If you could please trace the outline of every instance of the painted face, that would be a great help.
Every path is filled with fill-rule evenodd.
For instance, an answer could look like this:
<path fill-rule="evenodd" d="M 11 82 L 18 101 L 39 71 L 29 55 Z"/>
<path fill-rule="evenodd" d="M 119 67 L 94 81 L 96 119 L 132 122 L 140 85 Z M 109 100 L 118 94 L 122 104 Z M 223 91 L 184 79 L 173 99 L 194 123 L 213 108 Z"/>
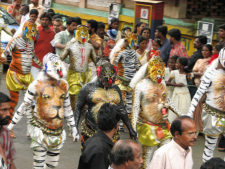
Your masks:
<path fill-rule="evenodd" d="M 149 61 L 148 68 L 148 74 L 147 76 L 154 82 L 161 83 L 161 82 L 165 75 L 165 65 L 160 56 L 155 56 Z"/>
<path fill-rule="evenodd" d="M 127 32 L 125 35 L 126 41 L 127 39 L 128 44 L 131 49 L 135 49 L 138 45 L 138 36 L 135 34 L 131 32 Z"/>
<path fill-rule="evenodd" d="M 98 78 L 100 82 L 103 86 L 107 88 L 112 86 L 112 85 L 115 81 L 116 80 L 116 76 L 117 68 L 110 64 L 110 63 L 106 63 L 102 65 L 97 68 L 97 72 Z"/>
<path fill-rule="evenodd" d="M 23 30 L 23 35 L 28 39 L 31 41 L 34 41 L 36 39 L 37 35 L 37 31 L 36 27 L 37 27 L 35 23 L 28 21 L 24 23 Z"/>
<path fill-rule="evenodd" d="M 59 58 L 57 55 L 50 53 L 48 53 L 48 54 L 44 56 L 43 62 L 44 68 L 45 73 L 46 73 L 51 77 L 57 80 L 58 80 L 62 78 L 66 77 L 66 70 L 63 63 Z"/>
<path fill-rule="evenodd" d="M 219 61 L 223 67 L 224 69 L 225 67 L 225 48 L 221 49 L 221 50 L 219 54 Z"/>
<path fill-rule="evenodd" d="M 79 25 L 76 30 L 76 38 L 80 43 L 84 43 L 88 40 L 89 36 L 88 28 L 86 26 L 80 25 Z"/>

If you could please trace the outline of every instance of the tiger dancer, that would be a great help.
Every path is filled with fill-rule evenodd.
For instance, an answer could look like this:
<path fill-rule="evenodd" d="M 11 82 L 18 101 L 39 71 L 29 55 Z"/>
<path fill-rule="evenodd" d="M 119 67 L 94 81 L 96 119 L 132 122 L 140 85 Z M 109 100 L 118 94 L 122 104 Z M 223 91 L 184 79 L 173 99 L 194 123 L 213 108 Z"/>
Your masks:
<path fill-rule="evenodd" d="M 193 113 L 195 110 L 203 95 L 205 94 L 206 98 L 203 104 L 202 118 L 203 124 L 203 132 L 205 135 L 205 145 L 202 158 L 204 163 L 213 157 L 213 153 L 217 143 L 219 135 L 225 133 L 225 47 L 220 52 L 218 58 L 208 67 L 203 76 L 199 87 L 193 99 L 192 98 L 191 106 L 188 113 L 189 117 L 193 117 Z"/>

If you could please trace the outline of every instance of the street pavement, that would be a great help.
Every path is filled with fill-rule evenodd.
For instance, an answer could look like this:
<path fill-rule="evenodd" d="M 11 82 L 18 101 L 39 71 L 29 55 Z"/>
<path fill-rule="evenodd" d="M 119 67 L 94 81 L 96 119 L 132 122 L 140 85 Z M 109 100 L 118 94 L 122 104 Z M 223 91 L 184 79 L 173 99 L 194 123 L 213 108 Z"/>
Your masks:
<path fill-rule="evenodd" d="M 30 140 L 26 135 L 26 117 L 24 117 L 14 128 L 15 133 L 17 137 L 14 141 L 14 145 L 16 149 L 16 155 L 15 164 L 17 168 L 18 169 L 31 169 L 32 167 L 33 157 L 31 149 L 29 148 L 30 144 Z M 67 137 L 67 139 L 64 144 L 63 148 L 61 150 L 59 165 L 56 169 L 77 169 L 78 164 L 80 155 L 81 154 L 80 147 L 80 141 L 76 142 L 73 142 L 71 138 Z M 204 146 L 204 138 L 203 136 L 199 136 L 195 146 L 193 148 L 193 155 L 194 165 L 193 169 L 199 169 L 202 163 L 201 158 Z M 8 90 L 6 89 L 5 82 L 5 74 L 1 77 L 2 79 L 2 83 L 0 87 L 0 91 L 5 93 L 8 94 Z M 225 154 L 224 152 L 219 152 L 215 149 L 214 156 L 217 157 L 224 158 Z M 128 134 L 121 133 L 121 138 L 128 138 Z M 20 100 L 18 106 L 21 102 L 23 98 L 21 95 Z"/>

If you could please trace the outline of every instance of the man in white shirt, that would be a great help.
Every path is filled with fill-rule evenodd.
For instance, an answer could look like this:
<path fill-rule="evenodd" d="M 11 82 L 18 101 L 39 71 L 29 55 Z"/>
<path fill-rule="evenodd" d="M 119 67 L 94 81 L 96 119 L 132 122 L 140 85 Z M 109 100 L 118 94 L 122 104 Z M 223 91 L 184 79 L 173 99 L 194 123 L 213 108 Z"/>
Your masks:
<path fill-rule="evenodd" d="M 173 137 L 173 140 L 169 143 L 161 147 L 155 152 L 152 160 L 148 169 L 192 169 L 193 165 L 192 152 L 191 145 L 192 147 L 195 143 L 197 139 L 197 132 L 195 124 L 193 120 L 188 116 L 182 116 L 173 121 L 173 122 L 171 126 L 170 131 Z"/>

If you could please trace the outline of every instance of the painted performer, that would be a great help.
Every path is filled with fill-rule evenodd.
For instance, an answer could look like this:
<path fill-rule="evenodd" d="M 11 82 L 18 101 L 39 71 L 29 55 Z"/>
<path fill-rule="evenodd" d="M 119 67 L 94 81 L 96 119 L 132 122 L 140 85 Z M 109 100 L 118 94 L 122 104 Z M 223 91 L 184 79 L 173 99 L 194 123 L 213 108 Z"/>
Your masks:
<path fill-rule="evenodd" d="M 136 137 L 136 133 L 133 129 L 130 123 L 125 107 L 123 103 L 121 92 L 117 85 L 112 84 L 115 82 L 116 76 L 116 71 L 115 67 L 108 62 L 105 62 L 100 65 L 97 69 L 97 76 L 98 76 L 96 81 L 86 84 L 81 90 L 78 96 L 77 102 L 76 104 L 75 113 L 76 125 L 78 125 L 80 120 L 80 117 L 82 113 L 83 109 L 86 105 L 88 106 L 87 110 L 85 113 L 85 119 L 82 121 L 81 126 L 81 140 L 82 144 L 89 138 L 93 136 L 97 131 L 97 114 L 100 108 L 104 103 L 108 103 L 112 104 L 117 105 L 120 110 L 121 114 L 121 118 L 124 123 L 127 127 L 129 131 L 130 135 L 131 138 L 135 139 Z M 118 136 L 114 136 L 114 140 L 118 140 L 120 136 L 116 135 Z"/>
<path fill-rule="evenodd" d="M 11 40 L 8 44 L 5 50 L 2 54 L 1 56 L 4 63 L 8 61 L 11 57 L 12 58 L 6 77 L 6 85 L 10 93 L 11 107 L 10 114 L 11 112 L 11 118 L 12 118 L 14 110 L 18 102 L 19 96 L 19 91 L 24 90 L 26 90 L 29 85 L 33 80 L 31 73 L 32 61 L 34 61 L 37 65 L 42 66 L 41 62 L 39 60 L 35 54 L 34 51 L 34 40 L 36 39 L 37 33 L 36 24 L 30 21 L 28 21 L 24 23 L 22 36 L 19 36 Z M 11 137 L 15 137 L 15 136 L 12 132 Z"/>
<path fill-rule="evenodd" d="M 225 133 L 225 48 L 220 51 L 219 56 L 206 70 L 204 74 L 201 79 L 201 82 L 196 93 L 193 98 L 191 104 L 188 114 L 189 116 L 193 117 L 193 112 L 195 111 L 196 107 L 204 94 L 206 94 L 206 98 L 203 104 L 202 118 L 203 124 L 203 132 L 205 135 L 205 146 L 203 154 L 203 162 L 207 161 L 213 157 L 213 153 L 216 146 L 219 135 Z"/>
<path fill-rule="evenodd" d="M 155 150 L 160 146 L 169 142 L 171 138 L 170 130 L 170 125 L 167 116 L 168 118 L 167 110 L 170 109 L 176 111 L 174 107 L 170 103 L 167 93 L 165 81 L 163 80 L 165 72 L 165 65 L 160 56 L 154 56 L 149 62 L 143 65 L 135 75 L 132 80 L 130 84 L 131 87 L 134 88 L 133 95 L 133 106 L 131 116 L 131 122 L 133 127 L 137 132 L 139 141 L 142 145 L 143 151 L 143 158 L 144 162 L 142 168 L 148 168 L 148 166 Z"/>
<path fill-rule="evenodd" d="M 110 63 L 118 67 L 118 72 L 117 79 L 115 83 L 116 84 L 117 84 L 120 89 L 122 93 L 122 97 L 128 113 L 130 114 L 132 109 L 132 90 L 129 86 L 129 84 L 134 75 L 139 68 L 140 66 L 135 50 L 132 49 L 136 43 L 137 40 L 132 33 L 128 32 L 130 33 L 125 34 L 123 39 L 119 40 L 113 50 L 111 51 L 110 56 Z"/>
<path fill-rule="evenodd" d="M 66 138 L 66 134 L 63 128 L 63 121 L 65 116 L 67 121 L 70 125 L 72 129 L 72 134 L 74 141 L 78 140 L 79 138 L 75 124 L 73 113 L 72 109 L 71 109 L 68 91 L 68 86 L 67 81 L 63 79 L 66 75 L 66 70 L 62 62 L 56 54 L 49 53 L 43 57 L 43 70 L 39 74 L 36 80 L 33 81 L 29 86 L 24 98 L 24 102 L 20 106 L 14 115 L 11 123 L 9 124 L 8 129 L 11 130 L 20 120 L 26 113 L 30 118 L 30 125 L 28 128 L 31 139 L 31 147 L 33 151 L 33 160 L 34 158 L 33 167 L 35 169 L 46 168 L 54 168 L 58 165 L 59 159 L 60 151 Z M 32 107 L 34 99 L 36 103 L 34 109 Z"/>
<path fill-rule="evenodd" d="M 89 82 L 91 79 L 91 71 L 89 68 L 89 62 L 94 62 L 92 63 L 96 64 L 96 55 L 93 46 L 89 43 L 87 42 L 89 37 L 88 28 L 85 26 L 79 25 L 76 30 L 76 36 L 71 41 L 67 43 L 65 50 L 63 52 L 60 57 L 62 61 L 63 60 L 69 56 L 69 59 L 70 63 L 68 72 L 67 79 L 69 86 L 69 92 L 70 96 L 71 106 L 74 112 L 75 107 L 76 99 L 76 98 L 82 86 Z M 94 68 L 96 70 L 95 65 Z"/>

